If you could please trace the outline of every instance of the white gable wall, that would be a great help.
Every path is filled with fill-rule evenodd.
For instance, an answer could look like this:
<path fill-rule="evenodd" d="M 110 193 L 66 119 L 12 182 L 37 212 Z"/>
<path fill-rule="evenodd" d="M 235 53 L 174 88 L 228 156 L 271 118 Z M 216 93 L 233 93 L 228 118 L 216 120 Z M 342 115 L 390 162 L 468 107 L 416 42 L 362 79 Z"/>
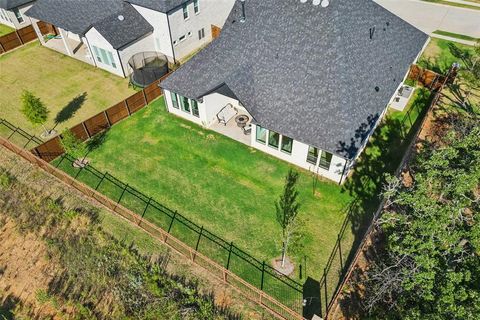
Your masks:
<path fill-rule="evenodd" d="M 125 77 L 122 70 L 121 63 L 119 59 L 117 50 L 113 48 L 109 42 L 94 28 L 91 28 L 85 35 L 86 39 L 87 39 L 93 54 L 96 66 L 100 68 L 122 77 Z M 111 52 L 116 65 L 116 69 L 105 63 L 98 60 L 93 48 L 94 45 L 98 48 L 101 48 L 107 51 Z"/>
<path fill-rule="evenodd" d="M 28 26 L 32 24 L 31 19 L 25 15 L 25 12 L 32 7 L 34 3 L 33 2 L 19 7 L 20 12 L 23 17 L 24 21 L 23 23 L 19 23 L 14 12 L 12 10 L 8 10 L 0 9 L 4 15 L 0 14 L 0 22 L 1 23 L 16 29 L 20 29 Z M 6 19 L 2 18 L 4 17 L 8 18 Z"/>
<path fill-rule="evenodd" d="M 128 77 L 132 72 L 133 70 L 129 67 L 128 62 L 132 56 L 138 53 L 145 52 L 156 51 L 154 40 L 154 35 L 151 33 L 138 40 L 119 50 L 120 55 L 125 73 Z"/>
<path fill-rule="evenodd" d="M 168 15 L 172 36 L 172 41 L 177 43 L 173 45 L 176 59 L 181 59 L 187 56 L 199 48 L 212 40 L 211 25 L 213 24 L 219 27 L 223 26 L 236 0 L 199 0 L 199 13 L 195 15 L 193 0 L 187 3 L 189 18 L 185 20 L 183 16 L 183 10 L 182 6 L 168 13 Z M 204 28 L 205 36 L 203 39 L 199 39 L 198 31 Z M 185 36 L 185 40 L 181 41 L 179 40 L 181 36 Z"/>
<path fill-rule="evenodd" d="M 161 52 L 166 55 L 170 62 L 173 62 L 173 56 L 174 56 L 172 44 L 171 42 L 169 28 L 167 19 L 167 15 L 164 13 L 145 8 L 137 5 L 133 5 L 134 8 L 153 26 L 154 30 L 152 40 L 155 47 L 155 51 Z"/>

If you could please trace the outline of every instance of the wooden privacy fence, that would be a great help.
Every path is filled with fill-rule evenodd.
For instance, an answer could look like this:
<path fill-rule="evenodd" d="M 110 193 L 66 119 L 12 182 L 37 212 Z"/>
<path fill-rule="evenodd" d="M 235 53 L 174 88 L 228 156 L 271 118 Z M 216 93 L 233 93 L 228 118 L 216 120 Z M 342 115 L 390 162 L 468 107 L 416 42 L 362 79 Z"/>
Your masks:
<path fill-rule="evenodd" d="M 181 255 L 187 258 L 196 265 L 201 266 L 214 276 L 247 298 L 257 303 L 269 312 L 274 316 L 280 319 L 304 319 L 302 316 L 284 305 L 261 290 L 252 285 L 237 275 L 201 253 L 196 249 L 192 248 L 169 233 L 158 227 L 137 214 L 114 201 L 92 188 L 79 181 L 43 160 L 37 157 L 29 151 L 19 147 L 2 137 L 0 137 L 0 145 L 1 145 L 13 152 L 57 178 L 66 184 L 73 187 L 88 197 L 94 200 L 103 206 L 144 230 L 157 240 L 162 242 Z"/>
<path fill-rule="evenodd" d="M 145 88 L 122 101 L 92 117 L 75 126 L 70 129 L 75 136 L 82 141 L 84 141 L 109 128 L 113 125 L 135 113 L 163 94 L 162 89 L 157 85 L 169 75 L 168 73 L 161 78 Z M 32 149 L 33 153 L 42 159 L 49 162 L 53 160 L 64 153 L 59 136 L 57 136 Z"/>
<path fill-rule="evenodd" d="M 413 64 L 410 68 L 409 74 L 408 74 L 407 78 L 411 80 L 416 81 L 423 85 L 423 86 L 435 91 L 440 89 L 446 77 L 433 71 L 423 68 L 417 65 Z"/>
<path fill-rule="evenodd" d="M 10 51 L 27 43 L 37 39 L 37 35 L 33 26 L 31 25 L 21 29 L 13 31 L 12 33 L 0 37 L 0 53 L 4 53 Z M 42 21 L 37 23 L 42 35 L 48 34 L 51 29 L 51 25 L 48 24 Z"/>

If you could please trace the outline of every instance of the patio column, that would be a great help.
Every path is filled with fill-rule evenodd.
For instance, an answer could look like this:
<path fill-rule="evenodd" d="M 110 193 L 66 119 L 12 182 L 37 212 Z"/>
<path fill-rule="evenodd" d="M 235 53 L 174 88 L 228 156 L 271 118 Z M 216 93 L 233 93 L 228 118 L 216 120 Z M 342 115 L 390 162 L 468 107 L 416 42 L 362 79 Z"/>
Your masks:
<path fill-rule="evenodd" d="M 67 40 L 67 32 L 65 32 L 65 30 L 61 28 L 58 28 L 63 42 L 67 53 L 70 56 L 72 56 L 72 54 L 71 50 L 68 45 Z"/>
<path fill-rule="evenodd" d="M 42 45 L 45 45 L 45 41 L 43 35 L 40 30 L 37 23 L 39 21 L 32 21 L 32 25 L 34 29 L 36 34 Z"/>

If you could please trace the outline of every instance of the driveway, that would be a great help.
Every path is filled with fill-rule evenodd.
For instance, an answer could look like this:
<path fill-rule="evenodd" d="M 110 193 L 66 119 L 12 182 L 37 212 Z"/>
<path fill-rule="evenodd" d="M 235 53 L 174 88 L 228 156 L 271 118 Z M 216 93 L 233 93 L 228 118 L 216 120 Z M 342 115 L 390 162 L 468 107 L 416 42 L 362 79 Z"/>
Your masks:
<path fill-rule="evenodd" d="M 416 0 L 373 0 L 392 12 L 428 34 L 432 34 L 433 31 L 440 30 L 466 35 L 480 39 L 480 10 L 469 9 L 450 6 L 432 3 Z"/>

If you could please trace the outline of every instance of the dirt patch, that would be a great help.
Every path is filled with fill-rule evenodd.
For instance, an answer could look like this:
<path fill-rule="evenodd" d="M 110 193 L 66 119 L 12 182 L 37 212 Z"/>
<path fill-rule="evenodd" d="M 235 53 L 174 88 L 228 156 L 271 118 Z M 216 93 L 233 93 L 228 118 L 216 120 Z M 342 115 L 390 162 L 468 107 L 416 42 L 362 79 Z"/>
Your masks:
<path fill-rule="evenodd" d="M 8 301 L 17 300 L 23 304 L 28 306 L 33 316 L 40 318 L 49 317 L 53 315 L 51 310 L 41 305 L 37 300 L 37 293 L 42 290 L 46 291 L 49 284 L 58 270 L 53 261 L 46 258 L 46 249 L 45 244 L 34 235 L 30 234 L 23 235 L 18 232 L 16 224 L 12 221 L 8 219 L 3 219 L 4 223 L 0 230 L 0 271 L 0 300 L 2 305 L 8 304 Z M 2 217 L 2 213 L 0 213 L 0 218 Z"/>

